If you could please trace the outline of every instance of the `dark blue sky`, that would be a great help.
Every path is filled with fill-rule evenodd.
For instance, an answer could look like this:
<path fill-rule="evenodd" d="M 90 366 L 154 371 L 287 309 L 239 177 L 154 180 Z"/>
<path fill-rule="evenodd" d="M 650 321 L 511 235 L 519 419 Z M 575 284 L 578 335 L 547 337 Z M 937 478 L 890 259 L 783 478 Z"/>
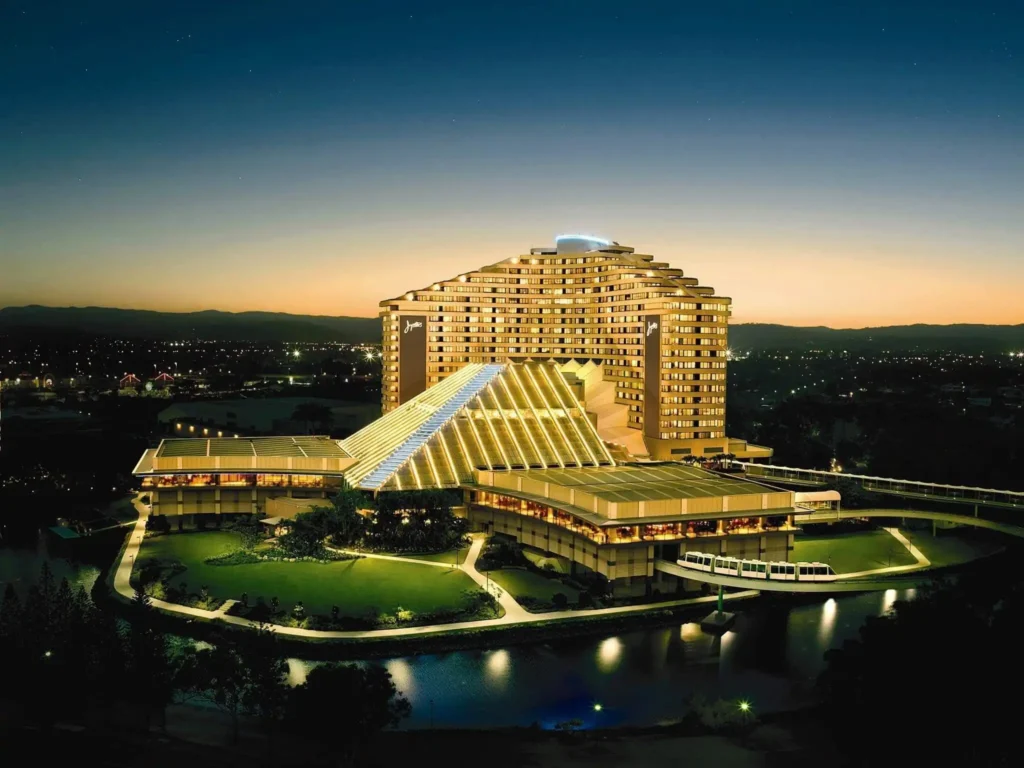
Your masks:
<path fill-rule="evenodd" d="M 1024 50 L 1024 4 L 1017 2 L 530 2 L 50 2 L 7 2 L 0 11 L 0 250 L 5 266 L 0 303 L 107 304 L 173 309 L 222 308 L 372 314 L 377 300 L 548 242 L 558 231 L 582 229 L 613 237 L 682 267 L 736 300 L 737 319 L 863 325 L 882 321 L 1024 320 L 1006 290 L 1024 288 Z M 794 288 L 816 294 L 843 286 L 831 300 L 797 309 L 780 295 Z"/>

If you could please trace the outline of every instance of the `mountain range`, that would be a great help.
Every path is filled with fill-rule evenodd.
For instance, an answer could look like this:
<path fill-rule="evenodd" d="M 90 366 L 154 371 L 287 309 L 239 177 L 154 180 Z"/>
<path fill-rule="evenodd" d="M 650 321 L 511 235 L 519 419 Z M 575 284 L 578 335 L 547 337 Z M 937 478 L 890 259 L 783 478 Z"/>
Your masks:
<path fill-rule="evenodd" d="M 310 315 L 264 312 L 231 313 L 213 310 L 185 313 L 93 307 L 51 307 L 31 306 L 0 308 L 0 334 L 80 334 L 165 340 L 182 339 L 269 342 L 333 341 L 355 343 L 380 341 L 381 330 L 379 318 Z M 783 350 L 948 351 L 1004 353 L 1024 349 L 1024 325 L 988 325 L 974 324 L 932 325 L 922 324 L 853 329 L 835 329 L 822 326 L 802 327 L 773 324 L 733 324 L 729 331 L 729 345 L 739 351 Z"/>

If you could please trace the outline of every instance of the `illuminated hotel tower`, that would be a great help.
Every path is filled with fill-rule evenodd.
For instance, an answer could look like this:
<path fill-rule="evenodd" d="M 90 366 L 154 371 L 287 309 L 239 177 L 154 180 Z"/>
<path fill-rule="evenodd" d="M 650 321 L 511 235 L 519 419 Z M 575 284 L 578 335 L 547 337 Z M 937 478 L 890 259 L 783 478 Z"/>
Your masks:
<path fill-rule="evenodd" d="M 731 301 L 675 268 L 614 242 L 584 235 L 558 236 L 555 247 L 533 248 L 528 255 L 515 256 L 382 302 L 383 348 L 382 409 L 386 413 L 470 363 L 517 361 L 555 361 L 582 401 L 602 438 L 634 454 L 660 459 L 728 453 L 750 458 L 769 456 L 771 451 L 725 437 L 727 327 Z"/>

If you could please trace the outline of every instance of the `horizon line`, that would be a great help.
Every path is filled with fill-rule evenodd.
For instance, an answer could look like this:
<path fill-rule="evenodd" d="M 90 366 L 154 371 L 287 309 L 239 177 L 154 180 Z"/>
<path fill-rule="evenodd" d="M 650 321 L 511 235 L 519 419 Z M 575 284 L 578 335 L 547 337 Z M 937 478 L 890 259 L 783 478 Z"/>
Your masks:
<path fill-rule="evenodd" d="M 209 313 L 216 313 L 228 315 L 260 314 L 277 315 L 293 318 L 320 318 L 362 320 L 378 320 L 380 315 L 346 315 L 300 314 L 285 311 L 256 309 L 235 311 L 209 308 L 193 310 L 166 310 L 132 307 L 119 307 L 90 304 L 82 305 L 51 305 L 34 303 L 21 305 L 8 305 L 0 306 L 0 311 L 24 309 L 71 310 L 107 310 L 129 312 L 143 312 L 168 315 L 187 315 Z M 947 323 L 922 322 L 840 327 L 824 324 L 796 325 L 783 322 L 759 321 L 729 322 L 729 326 L 767 325 L 801 329 L 822 329 L 834 331 L 861 331 L 879 329 L 913 327 L 917 326 L 934 327 L 973 326 L 1010 328 L 1024 326 L 1024 321 L 1016 323 L 957 322 Z"/>

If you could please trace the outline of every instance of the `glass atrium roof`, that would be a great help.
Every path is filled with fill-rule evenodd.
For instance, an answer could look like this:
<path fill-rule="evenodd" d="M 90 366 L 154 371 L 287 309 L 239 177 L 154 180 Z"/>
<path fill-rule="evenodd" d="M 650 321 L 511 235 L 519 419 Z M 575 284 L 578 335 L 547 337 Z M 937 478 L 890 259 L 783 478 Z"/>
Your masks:
<path fill-rule="evenodd" d="M 359 460 L 344 475 L 355 486 L 369 490 L 453 487 L 473 482 L 473 469 L 555 469 L 608 466 L 615 462 L 554 363 L 506 363 L 502 364 L 470 364 L 342 442 L 341 447 Z"/>

